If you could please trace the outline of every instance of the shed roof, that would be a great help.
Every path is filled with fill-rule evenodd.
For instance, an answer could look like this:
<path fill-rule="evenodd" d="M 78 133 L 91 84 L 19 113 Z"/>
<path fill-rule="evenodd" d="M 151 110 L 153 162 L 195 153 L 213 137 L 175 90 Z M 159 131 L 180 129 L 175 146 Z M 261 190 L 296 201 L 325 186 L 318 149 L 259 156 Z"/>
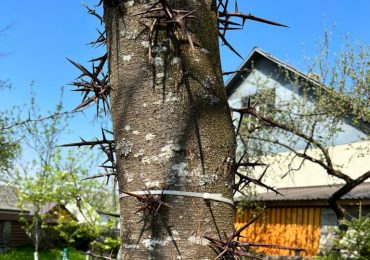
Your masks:
<path fill-rule="evenodd" d="M 327 200 L 335 191 L 339 189 L 342 185 L 324 185 L 322 186 L 311 186 L 303 187 L 283 188 L 279 188 L 276 190 L 285 196 L 278 195 L 273 192 L 269 192 L 258 194 L 255 201 L 265 201 L 263 202 L 272 201 L 304 201 L 323 200 Z M 352 190 L 341 198 L 343 200 L 361 200 L 370 199 L 370 182 L 366 182 L 359 185 Z M 234 200 L 239 201 L 242 199 L 239 197 Z"/>

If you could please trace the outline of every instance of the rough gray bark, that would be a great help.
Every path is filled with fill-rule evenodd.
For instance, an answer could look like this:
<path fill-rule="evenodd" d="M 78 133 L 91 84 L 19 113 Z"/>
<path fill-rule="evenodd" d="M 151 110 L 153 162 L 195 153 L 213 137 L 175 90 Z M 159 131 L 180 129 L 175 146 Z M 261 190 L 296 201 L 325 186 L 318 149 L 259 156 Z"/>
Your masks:
<path fill-rule="evenodd" d="M 195 9 L 196 18 L 187 23 L 195 46 L 194 52 L 182 30 L 171 31 L 170 26 L 164 26 L 156 32 L 150 34 L 151 19 L 143 19 L 141 14 L 157 1 L 122 1 L 104 0 L 104 18 L 106 26 L 110 76 L 112 117 L 115 136 L 119 190 L 130 192 L 149 189 L 165 189 L 192 192 L 220 193 L 226 198 L 232 199 L 233 178 L 230 169 L 230 162 L 234 160 L 235 148 L 235 141 L 231 118 L 222 80 L 217 35 L 217 21 L 215 1 L 209 0 L 176 0 L 170 1 L 173 8 L 191 11 Z M 198 198 L 174 196 L 163 196 L 163 201 L 170 206 L 161 206 L 157 214 L 153 217 L 137 211 L 141 205 L 133 196 L 120 200 L 122 259 L 213 259 L 216 255 L 209 247 L 204 235 L 219 238 L 231 232 L 233 228 L 233 207 L 228 204 L 205 200 Z M 153 41 L 149 41 L 151 34 Z"/>

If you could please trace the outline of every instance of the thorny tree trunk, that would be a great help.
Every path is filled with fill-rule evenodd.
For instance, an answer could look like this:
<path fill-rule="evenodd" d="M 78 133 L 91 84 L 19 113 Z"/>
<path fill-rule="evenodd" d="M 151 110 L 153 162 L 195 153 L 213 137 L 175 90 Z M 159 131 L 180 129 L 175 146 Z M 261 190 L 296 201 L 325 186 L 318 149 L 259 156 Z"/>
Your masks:
<path fill-rule="evenodd" d="M 174 34 L 165 27 L 151 34 L 154 40 L 150 41 L 150 31 L 143 23 L 150 27 L 153 21 L 136 14 L 146 11 L 155 1 L 123 1 L 105 0 L 104 5 L 110 75 L 112 113 L 116 147 L 119 190 L 131 192 L 149 189 L 163 189 L 196 192 L 220 193 L 226 198 L 231 199 L 233 182 L 229 162 L 234 159 L 235 141 L 230 114 L 221 74 L 217 34 L 217 22 L 215 0 L 178 0 L 168 1 L 176 9 L 195 11 L 196 19 L 192 19 L 188 24 L 195 47 L 194 53 L 187 39 L 178 29 Z M 199 198 L 175 196 L 164 196 L 164 200 L 170 207 L 162 206 L 159 211 L 159 216 L 145 218 L 142 212 L 135 213 L 140 205 L 134 197 L 125 198 L 120 200 L 122 259 L 213 259 L 216 255 L 208 246 L 202 235 L 218 238 L 230 233 L 233 228 L 233 207 L 228 204 Z M 151 60 L 147 55 L 151 49 Z"/>

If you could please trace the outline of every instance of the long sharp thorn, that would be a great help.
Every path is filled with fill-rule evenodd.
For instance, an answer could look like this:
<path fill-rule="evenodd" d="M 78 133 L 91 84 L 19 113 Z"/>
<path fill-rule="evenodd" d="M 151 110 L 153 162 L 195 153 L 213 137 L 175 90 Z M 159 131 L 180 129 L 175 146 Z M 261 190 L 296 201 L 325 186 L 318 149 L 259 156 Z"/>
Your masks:
<path fill-rule="evenodd" d="M 250 14 L 249 13 L 246 19 L 252 20 L 268 24 L 277 26 L 286 27 L 288 28 L 289 27 L 283 24 L 279 23 L 273 21 L 258 17 L 254 16 Z"/>
<path fill-rule="evenodd" d="M 225 45 L 233 52 L 239 57 L 242 59 L 244 58 L 231 46 L 231 44 L 226 40 L 225 36 L 220 33 L 218 33 L 219 36 L 222 40 Z"/>
<path fill-rule="evenodd" d="M 238 134 L 240 129 L 244 114 L 240 114 L 240 118 L 238 124 L 237 130 L 236 133 L 236 137 Z"/>

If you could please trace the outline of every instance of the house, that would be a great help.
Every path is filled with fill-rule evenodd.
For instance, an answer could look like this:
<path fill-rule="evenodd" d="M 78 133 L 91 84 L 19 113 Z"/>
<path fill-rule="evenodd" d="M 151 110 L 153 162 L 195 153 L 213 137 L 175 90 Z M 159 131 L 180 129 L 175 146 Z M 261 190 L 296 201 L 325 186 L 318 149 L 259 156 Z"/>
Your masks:
<path fill-rule="evenodd" d="M 290 103 L 293 99 L 297 100 L 301 99 L 307 107 L 314 106 L 316 100 L 304 98 L 304 90 L 322 86 L 315 76 L 307 75 L 292 67 L 282 62 L 276 58 L 260 49 L 255 48 L 233 76 L 226 82 L 226 90 L 230 106 L 236 108 L 244 107 L 249 97 L 268 92 L 273 97 L 268 100 L 263 100 L 266 106 Z M 348 120 L 343 120 L 340 124 L 341 131 L 334 136 L 326 141 L 335 164 L 341 165 L 342 171 L 353 178 L 357 177 L 369 169 L 368 164 L 369 154 L 360 154 L 360 150 L 365 151 L 370 145 L 367 134 L 357 127 L 352 125 Z M 275 174 L 269 175 L 265 181 L 272 184 L 276 187 L 288 187 L 305 186 L 328 185 L 340 183 L 327 175 L 325 171 L 314 163 L 306 162 L 294 176 L 287 176 L 287 178 L 280 178 L 285 174 L 284 170 L 288 167 L 290 160 L 282 160 L 278 159 L 271 163 L 271 159 L 268 155 L 265 161 L 269 161 L 270 165 L 269 171 Z M 280 146 L 271 146 L 274 156 L 277 154 L 282 158 L 286 158 L 293 155 L 288 149 Z M 324 137 L 331 134 L 325 129 L 325 122 L 320 122 L 316 128 L 320 130 L 319 134 Z M 292 147 L 297 150 L 303 150 L 306 143 L 298 139 Z M 288 137 L 279 134 L 279 140 L 285 141 Z M 319 152 L 312 148 L 309 152 L 314 156 Z M 294 165 L 290 167 L 297 167 L 300 165 Z M 355 167 L 356 171 L 352 171 Z"/>
<path fill-rule="evenodd" d="M 31 220 L 33 213 L 33 207 L 29 206 L 26 210 L 22 209 L 17 206 L 18 196 L 15 187 L 10 186 L 0 185 L 0 251 L 7 248 L 28 245 L 32 245 L 32 241 L 27 233 L 23 228 L 19 218 L 22 216 Z M 71 202 L 64 205 L 60 203 L 52 202 L 48 202 L 40 209 L 41 213 L 45 218 L 45 222 L 50 226 L 58 224 L 61 218 L 65 221 L 75 220 L 79 223 L 83 223 L 87 222 L 92 223 L 99 221 L 100 223 L 101 217 L 89 204 L 81 202 L 79 206 L 75 203 Z M 59 235 L 51 228 L 47 230 L 48 240 L 43 242 L 43 246 L 51 246 L 59 241 Z"/>
<path fill-rule="evenodd" d="M 21 224 L 19 221 L 19 217 L 22 211 L 16 204 L 18 198 L 14 189 L 14 188 L 7 186 L 0 186 L 0 252 L 2 248 L 18 246 L 27 245 L 32 243 L 30 239 L 26 233 L 22 228 Z M 23 212 L 25 216 L 29 215 L 29 211 Z"/>
<path fill-rule="evenodd" d="M 300 246 L 307 249 L 306 255 L 315 255 L 327 236 L 325 221 L 329 218 L 322 217 L 334 214 L 325 202 L 328 198 L 343 182 L 328 175 L 325 169 L 314 162 L 298 160 L 292 161 L 294 154 L 289 148 L 274 144 L 267 144 L 260 140 L 252 141 L 246 143 L 239 139 L 238 144 L 242 146 L 258 145 L 269 152 L 261 157 L 263 162 L 269 165 L 268 171 L 263 180 L 266 184 L 277 188 L 284 196 L 276 197 L 274 193 L 268 192 L 257 197 L 257 201 L 266 203 L 267 211 L 269 229 L 276 231 L 294 230 L 302 236 L 302 230 L 311 230 L 309 239 L 301 238 L 309 244 L 315 244 L 315 246 L 308 246 L 292 239 L 296 235 L 291 235 L 288 240 L 281 241 L 287 246 Z M 275 117 L 269 113 L 272 107 L 277 108 L 290 105 L 293 112 L 300 113 L 301 109 L 292 106 L 299 103 L 308 108 L 315 108 L 316 97 L 312 90 L 323 87 L 316 74 L 305 74 L 258 48 L 254 48 L 249 56 L 226 83 L 226 90 L 230 106 L 236 108 L 246 107 L 250 99 L 253 103 L 258 100 L 256 108 L 260 113 Z M 330 129 L 330 118 L 316 123 L 314 137 L 320 138 L 329 152 L 334 165 L 340 167 L 341 171 L 353 178 L 357 177 L 368 171 L 370 158 L 369 154 L 370 142 L 368 138 L 368 133 L 356 125 L 348 118 L 341 120 L 337 123 L 341 130 L 333 135 Z M 289 147 L 299 152 L 305 151 L 314 158 L 320 158 L 320 149 L 306 149 L 306 143 L 301 139 L 278 130 L 272 129 L 269 137 L 273 137 L 281 143 L 289 143 Z M 352 197 L 346 198 L 356 204 L 361 203 L 363 212 L 368 211 L 370 205 L 361 199 L 369 200 L 369 193 L 359 200 L 357 193 L 350 193 Z M 269 243 L 282 242 L 275 239 L 280 235 L 257 232 L 265 235 L 263 241 Z M 246 221 L 250 212 L 247 208 L 244 213 L 235 219 L 237 227 Z M 297 214 L 303 219 L 293 225 L 289 222 L 295 217 L 288 214 Z M 248 129 L 255 127 L 256 123 L 251 119 L 246 120 Z M 255 178 L 260 176 L 265 169 L 254 169 Z M 273 253 L 293 254 L 293 252 L 275 250 Z M 287 169 L 296 169 L 295 174 L 288 173 Z M 360 187 L 370 188 L 369 183 L 365 183 Z M 266 190 L 257 188 L 258 193 L 262 193 Z M 240 201 L 242 196 L 238 194 L 235 199 Z M 307 222 L 309 218 L 313 218 L 312 223 Z M 299 197 L 290 196 L 293 192 Z M 258 241 L 262 239 L 251 236 Z M 330 225 L 334 223 L 330 217 Z M 238 117 L 234 114 L 236 121 L 238 121 Z M 298 125 L 305 122 L 297 122 Z"/>

